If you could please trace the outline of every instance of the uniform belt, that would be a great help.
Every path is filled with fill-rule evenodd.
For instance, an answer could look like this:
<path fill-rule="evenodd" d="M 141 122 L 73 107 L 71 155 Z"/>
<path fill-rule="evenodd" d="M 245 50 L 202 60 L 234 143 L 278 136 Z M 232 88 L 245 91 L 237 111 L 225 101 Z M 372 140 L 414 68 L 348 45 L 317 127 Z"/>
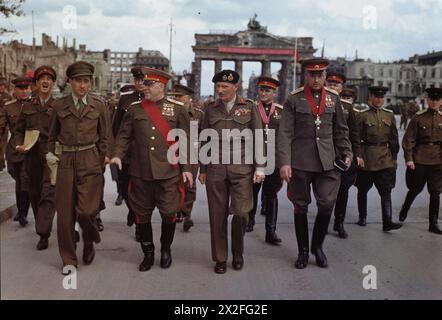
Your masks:
<path fill-rule="evenodd" d="M 435 142 L 422 142 L 419 144 L 428 145 L 437 145 L 441 146 L 442 144 L 442 142 L 441 141 L 437 141 Z"/>
<path fill-rule="evenodd" d="M 362 141 L 361 143 L 368 146 L 382 146 L 387 147 L 390 145 L 387 142 L 375 143 Z"/>
<path fill-rule="evenodd" d="M 62 152 L 75 152 L 87 150 L 94 148 L 97 145 L 93 144 L 88 144 L 90 145 L 73 146 L 67 145 L 61 145 L 61 148 Z"/>

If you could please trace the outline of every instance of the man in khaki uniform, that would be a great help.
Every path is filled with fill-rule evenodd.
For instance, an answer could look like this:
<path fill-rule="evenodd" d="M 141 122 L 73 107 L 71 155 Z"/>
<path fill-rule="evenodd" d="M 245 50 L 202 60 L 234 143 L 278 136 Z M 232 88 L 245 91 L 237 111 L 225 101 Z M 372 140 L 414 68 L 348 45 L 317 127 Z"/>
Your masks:
<path fill-rule="evenodd" d="M 151 219 L 153 210 L 157 207 L 160 213 L 162 221 L 161 228 L 161 268 L 169 268 L 172 262 L 171 247 L 174 237 L 176 222 L 176 214 L 180 209 L 184 188 L 182 183 L 194 184 L 190 167 L 187 163 L 187 159 L 180 159 L 180 164 L 169 161 L 168 155 L 172 142 L 167 140 L 167 136 L 171 129 L 181 129 L 187 135 L 181 143 L 187 142 L 186 148 L 189 144 L 189 117 L 181 102 L 166 98 L 166 86 L 172 76 L 166 72 L 150 68 L 143 68 L 146 89 L 144 99 L 140 102 L 134 102 L 124 116 L 115 144 L 113 152 L 114 157 L 110 162 L 117 164 L 121 170 L 122 162 L 130 147 L 131 153 L 129 172 L 130 178 L 129 203 L 136 216 L 136 226 L 144 256 L 143 260 L 139 267 L 139 271 L 144 272 L 150 270 L 154 262 L 154 246 Z"/>
<path fill-rule="evenodd" d="M 438 220 L 440 208 L 440 194 L 442 191 L 442 112 L 440 108 L 442 105 L 442 88 L 428 88 L 426 91 L 428 95 L 427 101 L 429 108 L 419 112 L 412 118 L 403 138 L 402 144 L 407 167 L 406 178 L 406 182 L 409 189 L 400 213 L 399 220 L 404 222 L 407 217 L 408 212 L 415 198 L 423 189 L 426 183 L 430 195 L 429 210 L 429 231 L 438 234 L 442 234 L 442 230 L 438 227 Z"/>
<path fill-rule="evenodd" d="M 7 142 L 8 136 L 8 132 L 3 128 L 6 128 L 6 124 L 4 119 L 4 123 L 0 123 L 0 172 L 1 170 L 2 172 L 5 167 L 5 150 Z M 2 112 L 4 114 L 3 108 L 5 103 L 11 100 L 13 100 L 12 96 L 7 92 L 7 82 L 5 77 L 0 77 L 0 120 L 5 118 L 1 116 Z"/>
<path fill-rule="evenodd" d="M 48 142 L 48 160 L 56 159 L 55 142 L 59 142 L 61 147 L 55 187 L 55 205 L 57 212 L 57 229 L 59 249 L 64 266 L 70 265 L 77 267 L 75 223 L 78 219 L 82 232 L 82 236 L 84 244 L 83 261 L 86 265 L 91 264 L 95 256 L 94 242 L 98 243 L 101 241 L 96 219 L 103 193 L 103 167 L 108 146 L 108 122 L 107 108 L 101 99 L 89 94 L 94 68 L 90 63 L 78 61 L 68 67 L 66 74 L 72 89 L 72 94 L 53 102 L 53 111 Z M 63 268 L 63 274 L 67 269 Z"/>
<path fill-rule="evenodd" d="M 252 232 L 254 226 L 257 207 L 258 195 L 262 186 L 262 204 L 265 214 L 265 227 L 266 231 L 265 242 L 274 245 L 279 245 L 281 240 L 276 233 L 276 228 L 278 212 L 278 193 L 282 186 L 282 182 L 279 175 L 279 168 L 275 168 L 275 170 L 267 175 L 263 183 L 256 183 L 253 187 L 254 203 L 253 208 L 249 214 L 249 222 L 245 232 Z M 274 101 L 277 94 L 277 90 L 280 84 L 278 80 L 268 77 L 263 76 L 258 78 L 258 83 L 257 81 L 259 101 L 257 106 L 264 131 L 264 147 L 266 156 L 275 156 L 268 154 L 267 146 L 269 145 L 269 133 L 273 131 L 276 138 L 283 109 L 283 106 Z"/>
<path fill-rule="evenodd" d="M 169 93 L 169 96 L 173 96 L 175 100 L 183 103 L 185 109 L 189 115 L 190 121 L 195 123 L 198 127 L 198 133 L 200 133 L 204 113 L 192 100 L 192 96 L 194 92 L 190 87 L 178 84 L 172 88 L 172 92 Z M 194 224 L 191 218 L 191 214 L 196 197 L 197 190 L 195 182 L 190 188 L 187 184 L 185 187 L 185 193 L 184 202 L 180 212 L 177 215 L 177 222 L 182 222 L 184 219 L 183 226 L 183 231 L 187 233 Z M 199 164 L 191 164 L 191 170 L 193 177 L 197 177 L 199 168 Z M 198 152 L 198 141 L 194 141 L 194 147 L 195 152 Z"/>
<path fill-rule="evenodd" d="M 350 120 L 351 124 L 350 126 L 353 145 L 353 150 L 357 158 L 358 174 L 357 179 L 355 184 L 358 189 L 358 202 L 359 218 L 358 225 L 362 226 L 366 226 L 367 206 L 367 193 L 374 184 L 378 191 L 381 197 L 381 202 L 383 226 L 383 231 L 388 231 L 398 229 L 403 225 L 392 222 L 392 214 L 391 191 L 394 188 L 396 179 L 397 157 L 399 149 L 398 133 L 393 112 L 389 109 L 383 108 L 384 97 L 389 88 L 378 86 L 373 86 L 369 88 L 368 107 L 362 110 L 356 109 L 354 115 Z"/>
<path fill-rule="evenodd" d="M 29 181 L 24 162 L 24 155 L 19 153 L 16 149 L 15 136 L 17 123 L 19 116 L 28 100 L 31 93 L 30 85 L 31 86 L 32 79 L 27 77 L 18 77 L 11 82 L 15 85 L 14 92 L 15 99 L 5 103 L 3 110 L 3 116 L 1 116 L 4 120 L 0 122 L 4 124 L 4 128 L 0 128 L 0 133 L 8 128 L 11 134 L 11 136 L 6 147 L 6 158 L 8 171 L 16 183 L 16 201 L 18 212 L 15 220 L 18 220 L 21 226 L 24 226 L 28 224 L 27 217 L 30 204 L 29 191 Z M 36 219 L 37 211 L 34 211 L 34 216 Z"/>
<path fill-rule="evenodd" d="M 23 106 L 23 110 L 19 117 L 16 129 L 15 141 L 17 151 L 25 154 L 25 163 L 30 185 L 29 195 L 33 211 L 37 213 L 36 218 L 36 232 L 40 236 L 40 240 L 37 245 L 37 250 L 43 250 L 48 248 L 48 242 L 52 229 L 52 224 L 55 213 L 54 201 L 55 199 L 55 187 L 51 185 L 50 178 L 50 171 L 46 161 L 48 135 L 49 133 L 49 124 L 53 111 L 51 104 L 54 101 L 51 94 L 56 78 L 56 72 L 51 66 L 42 66 L 35 70 L 33 80 L 36 85 L 36 90 L 31 96 L 31 100 Z M 27 130 L 39 130 L 38 140 L 30 150 L 23 145 Z"/>
<path fill-rule="evenodd" d="M 263 168 L 257 166 L 254 155 L 253 148 L 254 139 L 250 136 L 240 137 L 242 141 L 240 147 L 235 147 L 235 142 L 223 135 L 223 130 L 250 130 L 252 135 L 256 136 L 262 133 L 262 124 L 256 106 L 253 101 L 243 99 L 237 95 L 239 74 L 231 70 L 223 70 L 215 75 L 211 81 L 215 83 L 218 100 L 211 103 L 206 107 L 203 121 L 202 130 L 211 129 L 216 130 L 216 137 L 211 137 L 210 144 L 213 160 L 209 163 L 201 162 L 199 179 L 201 183 L 206 185 L 209 209 L 212 254 L 212 258 L 216 263 L 214 271 L 221 274 L 226 272 L 226 263 L 228 255 L 228 239 L 227 235 L 228 217 L 230 213 L 234 214 L 232 221 L 232 252 L 233 256 L 232 265 L 235 270 L 243 269 L 244 234 L 248 221 L 248 215 L 253 207 L 253 182 L 261 183 L 265 177 Z M 240 163 L 232 162 L 235 157 L 240 158 Z M 209 142 L 202 142 L 202 148 L 206 148 Z M 252 150 L 246 149 L 246 145 L 251 143 Z M 258 150 L 262 153 L 262 139 Z M 231 159 L 224 159 L 228 151 Z M 251 163 L 245 162 L 248 157 Z M 219 150 L 212 150 L 218 146 Z"/>
<path fill-rule="evenodd" d="M 350 166 L 352 158 L 351 146 L 348 137 L 348 129 L 344 117 L 339 96 L 335 91 L 325 87 L 326 69 L 329 63 L 326 59 L 315 58 L 304 61 L 303 66 L 305 70 L 305 86 L 293 91 L 285 103 L 279 128 L 277 143 L 277 163 L 279 163 L 281 178 L 288 183 L 288 198 L 294 205 L 295 228 L 299 254 L 295 266 L 299 270 L 307 267 L 309 256 L 309 242 L 307 217 L 308 207 L 311 201 L 311 184 L 317 201 L 318 211 L 314 226 L 310 252 L 316 256 L 316 264 L 320 267 L 325 268 L 329 265 L 322 248 L 337 195 L 340 182 L 340 174 L 334 165 L 336 160 L 344 162 L 346 167 Z"/>

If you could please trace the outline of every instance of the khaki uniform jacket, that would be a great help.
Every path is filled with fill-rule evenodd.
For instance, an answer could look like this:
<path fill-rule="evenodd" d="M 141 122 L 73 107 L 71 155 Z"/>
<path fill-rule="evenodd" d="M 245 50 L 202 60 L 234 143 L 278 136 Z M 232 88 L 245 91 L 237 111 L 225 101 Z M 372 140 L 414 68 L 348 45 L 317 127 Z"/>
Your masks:
<path fill-rule="evenodd" d="M 391 109 L 368 107 L 361 110 L 355 109 L 354 117 L 351 117 L 350 124 L 353 147 L 354 152 L 356 157 L 362 158 L 365 163 L 365 167 L 361 170 L 372 171 L 377 171 L 389 168 L 394 168 L 399 148 L 398 134 L 394 115 Z"/>
<path fill-rule="evenodd" d="M 411 120 L 403 137 L 402 146 L 404 150 L 405 161 L 413 161 L 417 164 L 428 165 L 435 165 L 442 164 L 442 111 L 436 111 L 429 109 L 425 109 L 425 110 L 418 112 Z"/>
<path fill-rule="evenodd" d="M 119 132 L 117 136 L 113 152 L 113 156 L 122 159 L 126 156 L 130 146 L 131 150 L 131 155 L 129 171 L 129 175 L 148 181 L 170 179 L 175 177 L 183 172 L 191 172 L 190 166 L 187 163 L 174 166 L 167 160 L 167 155 L 169 147 L 168 143 L 163 138 L 161 134 L 143 108 L 141 102 L 135 102 L 128 110 L 124 116 Z M 187 136 L 187 146 L 189 146 L 189 130 L 190 120 L 188 114 L 184 108 L 182 103 L 171 99 L 163 99 L 156 103 L 162 114 L 166 119 L 171 129 L 183 129 Z"/>
<path fill-rule="evenodd" d="M 351 147 L 348 135 L 348 128 L 343 113 L 340 99 L 337 93 L 330 89 L 326 88 L 326 107 L 324 112 L 320 117 L 322 123 L 318 128 L 315 123 L 315 116 L 313 115 L 304 93 L 304 86 L 291 93 L 284 105 L 282 116 L 280 123 L 277 144 L 277 166 L 281 167 L 285 165 L 289 165 L 294 169 L 311 172 L 319 172 L 328 171 L 334 169 L 334 161 L 338 158 L 343 158 L 347 157 L 352 159 L 352 154 Z"/>
<path fill-rule="evenodd" d="M 6 160 L 11 163 L 20 162 L 24 160 L 24 154 L 18 153 L 15 148 L 17 145 L 15 140 L 16 128 L 18 121 L 19 116 L 22 111 L 23 107 L 29 100 L 29 99 L 22 101 L 16 100 L 12 100 L 4 104 L 4 116 L 3 116 L 6 121 L 6 127 L 8 127 L 11 134 L 9 141 L 6 147 Z M 0 121 L 0 123 L 3 122 L 5 121 Z"/>

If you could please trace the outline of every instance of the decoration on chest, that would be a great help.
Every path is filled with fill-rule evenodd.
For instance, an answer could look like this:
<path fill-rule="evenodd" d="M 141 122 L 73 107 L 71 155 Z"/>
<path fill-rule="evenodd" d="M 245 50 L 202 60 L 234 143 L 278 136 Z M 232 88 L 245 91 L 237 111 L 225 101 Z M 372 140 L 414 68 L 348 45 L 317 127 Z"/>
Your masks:
<path fill-rule="evenodd" d="M 235 110 L 234 115 L 239 117 L 249 115 L 251 113 L 251 109 L 245 108 L 237 108 L 239 109 Z"/>
<path fill-rule="evenodd" d="M 276 121 L 277 120 L 281 119 L 281 112 L 280 112 L 277 110 L 276 109 L 273 115 L 273 117 Z"/>
<path fill-rule="evenodd" d="M 174 106 L 173 104 L 165 103 L 163 104 L 162 115 L 167 116 L 174 116 Z"/>
<path fill-rule="evenodd" d="M 326 107 L 331 108 L 333 108 L 335 106 L 335 102 L 331 96 L 327 94 L 326 97 Z"/>

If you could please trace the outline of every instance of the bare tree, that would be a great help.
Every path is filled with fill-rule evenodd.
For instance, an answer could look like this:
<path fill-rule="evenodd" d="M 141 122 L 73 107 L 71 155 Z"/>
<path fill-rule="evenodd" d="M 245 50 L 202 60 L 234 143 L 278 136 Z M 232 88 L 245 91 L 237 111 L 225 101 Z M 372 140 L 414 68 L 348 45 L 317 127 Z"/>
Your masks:
<path fill-rule="evenodd" d="M 25 2 L 25 0 L 0 0 L 0 16 L 2 15 L 8 18 L 12 16 L 23 16 L 24 14 L 22 7 Z M 2 27 L 0 27 L 0 35 L 2 35 L 6 33 L 14 32 L 16 31 L 10 30 L 8 30 Z"/>

